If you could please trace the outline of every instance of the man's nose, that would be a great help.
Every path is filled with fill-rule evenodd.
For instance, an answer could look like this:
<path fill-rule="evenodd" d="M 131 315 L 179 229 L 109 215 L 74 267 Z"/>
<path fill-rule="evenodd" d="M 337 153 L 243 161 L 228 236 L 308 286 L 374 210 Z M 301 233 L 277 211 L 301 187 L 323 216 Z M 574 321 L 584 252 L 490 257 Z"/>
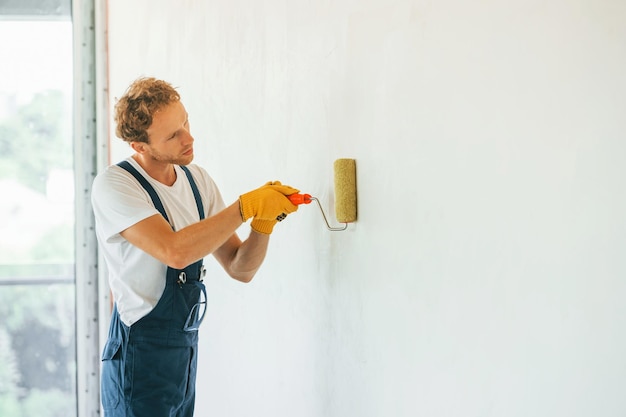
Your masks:
<path fill-rule="evenodd" d="M 193 137 L 190 133 L 189 130 L 184 130 L 183 135 L 183 139 L 182 141 L 184 145 L 191 144 L 194 142 L 194 138 Z"/>

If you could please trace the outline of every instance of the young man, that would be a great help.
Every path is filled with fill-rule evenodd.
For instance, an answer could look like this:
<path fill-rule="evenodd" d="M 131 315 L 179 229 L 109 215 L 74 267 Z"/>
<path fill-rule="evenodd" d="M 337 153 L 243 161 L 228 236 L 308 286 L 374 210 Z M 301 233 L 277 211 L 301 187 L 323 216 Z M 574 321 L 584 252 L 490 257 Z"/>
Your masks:
<path fill-rule="evenodd" d="M 151 78 L 140 78 L 131 85 L 115 106 L 116 135 L 130 144 L 134 154 L 124 161 L 109 167 L 94 180 L 92 198 L 98 240 L 108 268 L 110 286 L 115 303 L 108 336 L 102 359 L 102 402 L 106 417 L 192 417 L 194 408 L 198 329 L 206 307 L 206 295 L 202 281 L 204 273 L 203 258 L 211 253 L 231 277 L 242 282 L 249 282 L 262 264 L 268 246 L 269 236 L 275 224 L 297 209 L 286 196 L 299 191 L 278 182 L 269 182 L 260 188 L 244 194 L 235 202 L 226 207 L 217 187 L 205 170 L 192 164 L 194 139 L 190 134 L 188 116 L 177 91 L 167 82 Z M 243 243 L 235 232 L 239 225 L 252 218 L 250 235 Z"/>

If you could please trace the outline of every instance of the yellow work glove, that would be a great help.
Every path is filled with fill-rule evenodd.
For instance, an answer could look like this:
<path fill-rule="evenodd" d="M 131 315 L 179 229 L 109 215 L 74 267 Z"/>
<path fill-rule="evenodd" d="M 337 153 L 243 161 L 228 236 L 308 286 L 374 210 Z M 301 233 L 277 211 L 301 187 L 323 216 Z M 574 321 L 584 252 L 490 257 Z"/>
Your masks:
<path fill-rule="evenodd" d="M 285 220 L 287 213 L 281 213 L 276 219 L 272 220 L 267 220 L 261 219 L 257 217 L 252 219 L 251 226 L 252 229 L 259 233 L 266 234 L 271 234 L 275 225 L 280 221 Z M 266 183 L 262 188 L 271 188 L 282 193 L 287 196 L 296 193 L 300 191 L 296 189 L 287 185 L 283 185 L 280 181 L 275 181 Z M 296 208 L 297 211 L 297 205 Z"/>
<path fill-rule="evenodd" d="M 299 192 L 299 190 L 292 187 L 288 185 L 284 185 L 279 181 L 270 181 L 265 184 L 262 188 L 271 188 L 282 193 L 283 195 L 288 196 Z"/>
<path fill-rule="evenodd" d="M 262 220 L 254 217 L 250 225 L 253 230 L 259 233 L 268 235 L 272 233 L 274 227 L 279 220 Z"/>
<path fill-rule="evenodd" d="M 276 221 L 279 216 L 283 216 L 296 211 L 298 207 L 292 203 L 286 196 L 300 191 L 290 186 L 283 185 L 278 182 L 268 182 L 263 186 L 240 196 L 239 200 L 242 219 L 244 222 L 253 217 L 257 220 L 266 220 Z M 265 226 L 264 230 L 268 229 Z"/>
<path fill-rule="evenodd" d="M 251 228 L 256 231 L 263 234 L 271 234 L 274 226 L 279 222 L 283 220 L 287 217 L 287 213 L 283 213 L 274 220 L 265 220 L 257 218 L 253 218 L 251 224 Z"/>

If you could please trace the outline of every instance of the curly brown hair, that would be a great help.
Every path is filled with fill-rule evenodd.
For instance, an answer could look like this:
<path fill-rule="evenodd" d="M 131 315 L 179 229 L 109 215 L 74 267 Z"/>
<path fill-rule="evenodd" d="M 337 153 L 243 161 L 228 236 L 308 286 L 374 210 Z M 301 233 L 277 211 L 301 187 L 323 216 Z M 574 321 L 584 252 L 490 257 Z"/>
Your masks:
<path fill-rule="evenodd" d="M 123 140 L 127 142 L 142 142 L 149 143 L 147 130 L 152 123 L 154 114 L 159 110 L 171 103 L 180 100 L 180 96 L 173 86 L 165 81 L 147 77 L 143 77 L 134 81 L 128 88 L 124 94 L 116 103 L 114 109 L 114 119 L 117 125 L 116 130 L 116 135 Z"/>

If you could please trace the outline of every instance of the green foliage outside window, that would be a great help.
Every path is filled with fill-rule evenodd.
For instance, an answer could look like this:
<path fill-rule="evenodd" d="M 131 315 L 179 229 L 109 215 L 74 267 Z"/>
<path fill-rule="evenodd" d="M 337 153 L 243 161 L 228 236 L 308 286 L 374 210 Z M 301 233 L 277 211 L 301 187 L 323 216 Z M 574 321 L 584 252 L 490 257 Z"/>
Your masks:
<path fill-rule="evenodd" d="M 75 322 L 75 290 L 72 282 L 37 285 L 0 285 L 0 392 L 0 417 L 70 417 L 76 415 Z M 20 187 L 45 201 L 47 180 L 51 170 L 71 170 L 73 163 L 71 129 L 62 122 L 70 118 L 64 113 L 72 108 L 61 91 L 46 91 L 33 96 L 31 100 L 0 118 L 0 180 L 15 180 Z M 0 279 L 10 279 L 19 283 L 20 279 L 55 276 L 73 274 L 74 254 L 74 225 L 73 218 L 58 221 L 48 227 L 24 228 L 24 233 L 33 233 L 33 242 L 24 248 L 10 243 L 19 236 L 0 236 L 3 245 L 0 257 Z M 20 201 L 15 201 L 16 215 L 4 221 L 18 222 Z M 46 205 L 34 209 L 41 217 L 49 214 Z M 19 199 L 18 194 L 8 198 Z"/>
<path fill-rule="evenodd" d="M 61 91 L 46 91 L 35 95 L 30 103 L 17 109 L 15 113 L 0 123 L 0 178 L 13 178 L 35 190 L 44 193 L 48 174 L 54 168 L 72 169 L 73 161 L 71 134 L 60 122 L 69 118 L 62 113 L 68 110 L 64 102 L 65 97 Z"/>

